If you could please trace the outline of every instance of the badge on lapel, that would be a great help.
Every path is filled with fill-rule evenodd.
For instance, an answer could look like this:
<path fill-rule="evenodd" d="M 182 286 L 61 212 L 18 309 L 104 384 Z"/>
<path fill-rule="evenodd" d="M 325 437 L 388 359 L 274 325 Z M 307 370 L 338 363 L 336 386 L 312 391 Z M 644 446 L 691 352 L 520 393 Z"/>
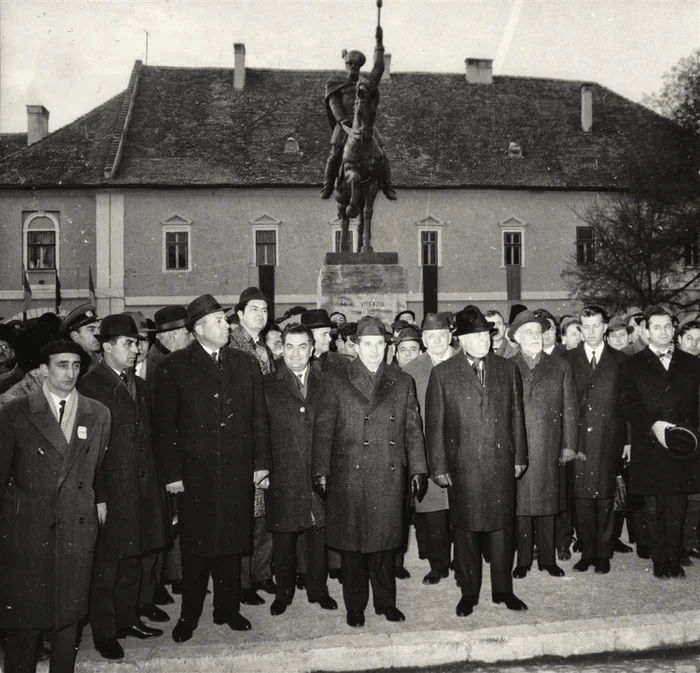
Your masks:
<path fill-rule="evenodd" d="M 78 438 L 84 441 L 87 437 L 87 430 L 85 426 L 78 426 L 77 433 Z"/>

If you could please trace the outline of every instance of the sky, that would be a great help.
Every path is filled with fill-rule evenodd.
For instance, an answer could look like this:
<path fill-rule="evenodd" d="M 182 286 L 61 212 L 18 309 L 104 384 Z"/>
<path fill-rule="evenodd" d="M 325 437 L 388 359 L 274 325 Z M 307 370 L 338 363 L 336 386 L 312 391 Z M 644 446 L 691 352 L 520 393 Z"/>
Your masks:
<path fill-rule="evenodd" d="M 376 0 L 282 0 L 212 1 L 202 0 L 0 0 L 0 132 L 26 132 L 26 104 L 42 104 L 50 111 L 50 132 L 72 121 L 126 88 L 135 59 L 146 60 L 146 32 L 148 32 L 148 65 L 191 67 L 233 67 L 233 42 L 246 45 L 246 65 L 253 68 L 309 69 L 342 69 L 341 49 L 358 48 L 371 55 L 377 18 Z M 465 57 L 494 58 L 494 74 L 596 81 L 635 101 L 660 89 L 663 75 L 685 56 L 700 48 L 700 0 L 420 0 L 384 0 L 381 15 L 386 50 L 392 54 L 392 72 L 464 72 Z"/>

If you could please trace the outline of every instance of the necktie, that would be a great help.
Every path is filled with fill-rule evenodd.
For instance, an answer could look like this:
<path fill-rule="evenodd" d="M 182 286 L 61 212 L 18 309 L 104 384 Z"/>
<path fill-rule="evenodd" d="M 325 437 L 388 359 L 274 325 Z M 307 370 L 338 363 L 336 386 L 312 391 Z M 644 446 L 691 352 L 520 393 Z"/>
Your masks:
<path fill-rule="evenodd" d="M 484 375 L 483 368 L 481 365 L 482 360 L 478 359 L 474 359 L 472 366 L 476 374 L 477 378 L 482 386 L 484 385 Z"/>
<path fill-rule="evenodd" d="M 303 397 L 306 398 L 306 387 L 304 384 L 303 379 L 303 375 L 301 376 L 294 376 L 297 380 L 298 385 Z"/>
<path fill-rule="evenodd" d="M 215 365 L 219 371 L 223 370 L 221 359 L 220 361 L 219 356 L 218 350 L 217 352 L 213 352 L 211 355 L 212 359 L 213 360 Z"/>
<path fill-rule="evenodd" d="M 595 352 L 594 352 L 591 359 L 590 364 L 592 371 L 595 371 L 597 364 L 596 356 Z"/>
<path fill-rule="evenodd" d="M 662 351 L 664 352 L 660 352 L 657 354 L 660 359 L 663 360 L 666 356 L 669 353 L 666 351 Z"/>
<path fill-rule="evenodd" d="M 66 402 L 65 400 L 60 400 L 59 405 L 59 425 L 61 425 L 64 417 Z"/>

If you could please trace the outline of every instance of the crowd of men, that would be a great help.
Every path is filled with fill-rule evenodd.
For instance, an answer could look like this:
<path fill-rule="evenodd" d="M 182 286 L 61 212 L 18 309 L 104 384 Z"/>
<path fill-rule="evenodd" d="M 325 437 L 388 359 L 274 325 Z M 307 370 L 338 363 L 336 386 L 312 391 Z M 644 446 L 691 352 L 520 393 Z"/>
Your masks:
<path fill-rule="evenodd" d="M 202 295 L 187 305 L 161 308 L 150 321 L 141 312 L 98 316 L 93 305 L 81 305 L 62 318 L 50 313 L 22 323 L 0 325 L 0 350 L 6 372 L 0 378 L 0 628 L 5 629 L 5 671 L 33 671 L 44 642 L 49 643 L 52 672 L 72 671 L 83 624 L 89 620 L 94 646 L 106 660 L 123 658 L 122 638 L 157 639 L 170 616 L 160 608 L 181 593 L 181 610 L 171 636 L 178 643 L 190 641 L 199 625 L 211 580 L 214 622 L 240 632 L 252 628 L 240 606 L 266 603 L 259 592 L 272 594 L 271 615 L 283 615 L 299 590 L 323 611 L 338 609 L 327 587 L 328 577 L 340 579 L 348 626 L 362 627 L 371 592 L 374 611 L 393 622 L 406 620 L 397 603 L 397 579 L 410 577 L 402 563 L 411 517 L 420 557 L 426 561 L 425 585 L 439 584 L 453 569 L 460 593 L 455 614 L 469 616 L 480 602 L 483 560 L 490 564 L 491 599 L 514 611 L 528 608 L 514 593 L 514 581 L 526 576 L 534 563 L 550 578 L 565 575 L 558 562 L 581 552 L 573 570 L 610 573 L 613 554 L 634 551 L 620 540 L 623 522 L 640 558 L 651 558 L 655 578 L 680 579 L 699 556 L 698 525 L 700 517 L 700 315 L 680 319 L 658 305 L 611 318 L 597 305 L 557 320 L 549 311 L 514 304 L 508 317 L 470 305 L 456 313 L 427 314 L 419 329 L 412 311 L 401 312 L 390 327 L 370 315 L 352 324 L 340 313 L 297 307 L 273 324 L 262 291 L 246 288 L 236 306 L 226 311 L 212 295 Z"/>

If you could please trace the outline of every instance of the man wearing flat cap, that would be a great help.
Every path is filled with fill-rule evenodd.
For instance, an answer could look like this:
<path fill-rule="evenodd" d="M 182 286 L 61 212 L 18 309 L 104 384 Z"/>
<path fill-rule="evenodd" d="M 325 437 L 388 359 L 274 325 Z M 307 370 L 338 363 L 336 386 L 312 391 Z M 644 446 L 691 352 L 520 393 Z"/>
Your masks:
<path fill-rule="evenodd" d="M 194 335 L 194 341 L 186 348 L 168 355 L 156 369 L 155 422 L 158 429 L 156 444 L 162 478 L 169 493 L 178 494 L 178 502 L 183 578 L 181 615 L 172 635 L 175 642 L 185 642 L 191 638 L 201 615 L 210 574 L 214 584 L 214 623 L 227 625 L 234 630 L 248 630 L 251 623 L 240 614 L 241 556 L 251 552 L 254 485 L 265 482 L 270 468 L 270 441 L 260 368 L 253 356 L 228 347 L 228 325 L 222 306 L 210 295 L 201 295 L 187 306 L 188 326 Z"/>
<path fill-rule="evenodd" d="M 451 540 L 449 520 L 449 505 L 447 489 L 439 486 L 430 479 L 426 495 L 422 501 L 415 504 L 414 520 L 419 556 L 429 562 L 430 570 L 423 579 L 424 584 L 436 584 L 448 576 L 451 559 Z M 451 334 L 449 322 L 444 314 L 429 313 L 424 319 L 422 329 L 422 342 L 427 350 L 406 366 L 404 371 L 414 379 L 419 406 L 425 428 L 425 410 L 426 392 L 431 371 L 436 365 L 449 359 L 455 354 L 455 350 L 451 345 Z"/>
<path fill-rule="evenodd" d="M 367 58 L 360 52 L 355 50 L 348 52 L 344 50 L 343 55 L 347 77 L 332 77 L 326 85 L 325 102 L 329 122 L 333 131 L 331 139 L 331 151 L 327 161 L 321 198 L 328 199 L 332 195 L 342 160 L 343 150 L 348 135 L 354 133 L 352 129 L 357 82 L 360 76 L 360 70 Z M 384 71 L 383 29 L 377 25 L 373 67 L 370 74 L 364 76 L 378 87 Z M 384 153 L 381 181 L 384 193 L 388 200 L 396 200 L 396 194 L 392 185 L 389 160 Z M 375 139 L 382 149 L 384 144 L 376 125 L 374 131 Z"/>
<path fill-rule="evenodd" d="M 102 344 L 103 356 L 101 362 L 80 380 L 79 389 L 81 393 L 104 404 L 111 412 L 113 431 L 109 441 L 109 450 L 99 470 L 98 477 L 107 489 L 103 499 L 98 499 L 98 511 L 102 511 L 101 526 L 96 547 L 90 602 L 90 623 L 95 647 L 106 659 L 120 659 L 125 654 L 117 639 L 129 635 L 143 640 L 162 635 L 162 630 L 148 626 L 140 620 L 139 599 L 143 576 L 153 572 L 157 551 L 167 544 L 166 522 L 152 442 L 151 412 L 146 383 L 133 372 L 139 351 L 137 343 L 142 338 L 131 315 L 124 313 L 106 316 L 101 322 L 99 339 Z M 153 606 L 162 622 L 168 615 Z"/>
<path fill-rule="evenodd" d="M 630 343 L 630 337 L 634 330 L 634 328 L 626 324 L 620 316 L 615 316 L 610 320 L 606 334 L 606 340 L 609 346 L 616 350 L 621 351 L 628 347 Z"/>
<path fill-rule="evenodd" d="M 671 318 L 661 306 L 650 306 L 643 315 L 643 332 L 649 346 L 625 360 L 620 367 L 620 408 L 632 428 L 632 444 L 628 492 L 633 495 L 642 495 L 655 578 L 682 578 L 685 574 L 681 561 L 683 520 L 688 494 L 700 492 L 700 462 L 678 454 L 670 442 L 669 430 L 681 426 L 696 433 L 700 425 L 700 359 L 672 347 L 674 330 Z"/>
<path fill-rule="evenodd" d="M 566 508 L 566 489 L 561 466 L 575 458 L 578 444 L 578 404 L 571 367 L 565 359 L 543 353 L 543 332 L 549 329 L 549 322 L 528 310 L 518 314 L 508 331 L 508 338 L 517 343 L 520 349 L 512 359 L 520 371 L 523 388 L 523 402 L 528 448 L 528 469 L 516 484 L 516 503 L 517 565 L 513 572 L 515 578 L 524 578 L 532 566 L 535 538 L 537 542 L 539 569 L 555 577 L 562 577 L 565 573 L 555 562 L 555 515 Z"/>
<path fill-rule="evenodd" d="M 45 380 L 41 388 L 4 406 L 0 411 L 0 620 L 0 628 L 6 629 L 5 671 L 34 671 L 44 629 L 48 630 L 51 643 L 51 671 L 73 671 L 77 641 L 78 624 L 87 614 L 93 555 L 98 529 L 97 501 L 101 502 L 105 488 L 95 481 L 97 469 L 106 454 L 110 433 L 110 414 L 104 405 L 77 392 L 75 388 L 81 369 L 86 369 L 90 360 L 78 344 L 67 340 L 56 340 L 44 346 L 40 355 L 40 369 Z"/>
<path fill-rule="evenodd" d="M 528 606 L 513 594 L 511 571 L 516 479 L 521 477 L 527 466 L 527 448 L 520 373 L 514 362 L 491 353 L 490 330 L 492 326 L 477 307 L 469 305 L 455 315 L 455 331 L 463 351 L 432 369 L 427 389 L 425 409 L 426 439 L 431 475 L 437 484 L 448 489 L 457 573 L 462 595 L 456 609 L 457 616 L 469 616 L 479 601 L 482 573 L 480 544 L 488 545 L 491 568 L 492 600 L 514 610 L 525 610 Z"/>
<path fill-rule="evenodd" d="M 261 374 L 265 376 L 276 370 L 274 357 L 261 334 L 268 321 L 268 300 L 259 288 L 252 286 L 242 291 L 238 302 L 229 316 L 235 315 L 238 322 L 230 324 L 230 346 L 255 357 L 260 367 Z M 260 605 L 266 602 L 256 591 L 260 589 L 275 596 L 276 588 L 272 579 L 272 538 L 266 523 L 264 490 L 256 486 L 254 505 L 254 525 L 252 553 L 242 559 L 242 602 L 249 605 Z"/>
<path fill-rule="evenodd" d="M 310 329 L 314 338 L 314 353 L 310 365 L 321 374 L 346 365 L 348 360 L 341 355 L 330 351 L 332 323 L 326 309 L 310 309 L 303 311 L 300 315 L 300 323 Z"/>
<path fill-rule="evenodd" d="M 327 373 L 322 379 L 313 437 L 312 466 L 314 488 L 326 501 L 326 545 L 340 551 L 342 561 L 343 593 L 348 626 L 359 627 L 365 625 L 364 611 L 368 602 L 371 583 L 375 612 L 390 621 L 402 621 L 406 618 L 396 606 L 396 581 L 393 569 L 395 550 L 402 546 L 407 485 L 419 501 L 424 496 L 427 486 L 425 449 L 414 385 L 410 376 L 384 363 L 386 343 L 384 324 L 377 318 L 367 316 L 360 320 L 354 340 L 358 347 L 358 357 L 346 366 Z"/>
<path fill-rule="evenodd" d="M 101 346 L 97 336 L 99 333 L 100 321 L 93 304 L 87 303 L 74 308 L 63 320 L 60 326 L 60 331 L 63 336 L 79 344 L 91 358 L 93 367 L 99 362 Z"/>

